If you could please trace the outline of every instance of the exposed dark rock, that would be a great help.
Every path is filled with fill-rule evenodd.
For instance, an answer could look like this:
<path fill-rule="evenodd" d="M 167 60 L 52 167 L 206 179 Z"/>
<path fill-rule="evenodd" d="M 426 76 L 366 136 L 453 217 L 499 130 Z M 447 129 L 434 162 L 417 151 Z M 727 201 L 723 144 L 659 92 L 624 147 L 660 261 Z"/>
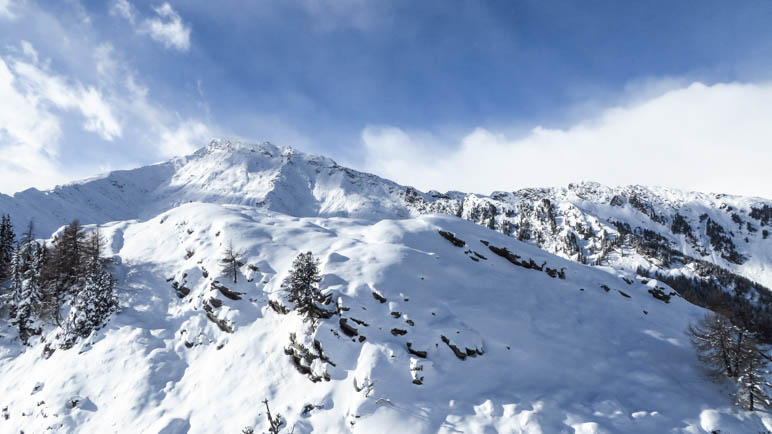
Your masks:
<path fill-rule="evenodd" d="M 618 195 L 614 195 L 611 200 L 610 203 L 611 206 L 620 207 L 624 206 L 625 202 L 625 200 L 622 196 Z"/>
<path fill-rule="evenodd" d="M 239 300 L 242 298 L 240 293 L 235 292 L 230 290 L 226 287 L 220 284 L 216 280 L 211 283 L 211 288 L 214 289 L 219 290 L 222 295 L 232 300 Z"/>
<path fill-rule="evenodd" d="M 370 325 L 364 321 L 356 319 L 357 318 L 350 317 L 349 319 L 354 322 L 361 326 L 367 327 Z"/>
<path fill-rule="evenodd" d="M 372 293 L 373 297 L 381 303 L 385 303 L 387 300 L 387 299 L 378 293 L 374 291 Z"/>
<path fill-rule="evenodd" d="M 454 246 L 459 247 L 463 247 L 467 244 L 466 243 L 458 238 L 452 233 L 446 231 L 438 230 L 439 234 L 444 238 L 453 244 Z"/>
<path fill-rule="evenodd" d="M 452 344 L 448 338 L 446 336 L 442 335 L 441 340 L 452 350 L 456 357 L 460 359 L 461 360 L 465 360 L 467 356 L 467 354 L 459 349 L 456 345 Z"/>
<path fill-rule="evenodd" d="M 181 284 L 177 282 L 176 281 L 172 282 L 172 286 L 178 298 L 183 298 L 190 294 L 191 290 L 188 287 L 184 286 L 186 282 L 183 277 L 183 283 Z"/>
<path fill-rule="evenodd" d="M 660 288 L 656 288 L 652 289 L 647 290 L 653 297 L 666 303 L 669 303 L 671 296 L 672 295 L 667 294 Z"/>
<path fill-rule="evenodd" d="M 344 334 L 350 337 L 354 337 L 358 335 L 358 330 L 350 325 L 349 326 L 348 322 L 346 318 L 340 318 L 339 323 L 340 327 Z"/>
<path fill-rule="evenodd" d="M 486 257 L 475 251 L 472 251 L 472 252 L 476 257 L 480 259 L 487 260 L 487 257 Z"/>
<path fill-rule="evenodd" d="M 412 344 L 413 343 L 409 342 L 406 344 L 409 353 L 418 357 L 422 358 L 426 358 L 428 353 L 427 352 L 427 351 L 416 350 L 412 348 Z"/>
<path fill-rule="evenodd" d="M 290 309 L 279 302 L 275 300 L 269 300 L 268 304 L 276 313 L 284 315 L 288 314 L 290 311 Z"/>

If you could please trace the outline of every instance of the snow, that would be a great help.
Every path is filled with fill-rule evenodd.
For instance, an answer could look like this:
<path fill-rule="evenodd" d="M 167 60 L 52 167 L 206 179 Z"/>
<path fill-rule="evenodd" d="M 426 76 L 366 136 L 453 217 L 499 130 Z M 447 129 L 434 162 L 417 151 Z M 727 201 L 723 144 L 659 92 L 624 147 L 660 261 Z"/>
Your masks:
<path fill-rule="evenodd" d="M 659 215 L 683 214 L 696 229 L 702 213 L 729 229 L 733 225 L 728 206 L 746 218 L 750 208 L 770 201 L 643 187 L 610 188 L 586 182 L 566 188 L 498 192 L 491 195 L 422 193 L 380 178 L 341 167 L 332 160 L 273 145 L 215 141 L 192 155 L 130 171 L 119 171 L 45 192 L 31 190 L 0 198 L 0 213 L 9 212 L 18 228 L 33 218 L 40 237 L 48 238 L 74 217 L 89 225 L 99 224 L 113 260 L 121 309 L 103 329 L 69 349 L 44 358 L 41 344 L 22 348 L 11 326 L 0 331 L 0 432 L 239 432 L 247 425 L 259 433 L 268 430 L 263 400 L 297 432 L 475 432 L 526 433 L 689 432 L 755 432 L 772 429 L 772 420 L 766 412 L 745 412 L 731 404 L 726 384 L 713 384 L 703 373 L 684 331 L 706 312 L 674 295 L 668 304 L 652 297 L 648 289 L 667 286 L 651 278 L 644 284 L 633 270 L 654 260 L 634 252 L 614 252 L 602 267 L 582 266 L 560 241 L 580 222 L 598 235 L 605 229 L 615 234 L 611 219 L 659 232 L 685 253 L 710 247 L 704 237 L 692 243 L 629 205 L 610 206 L 613 196 L 635 193 Z M 343 311 L 312 329 L 296 314 L 280 315 L 269 306 L 269 301 L 287 304 L 280 286 L 297 254 L 307 250 L 320 259 L 321 287 Z M 748 260 L 741 265 L 728 263 L 712 250 L 709 260 L 769 286 L 772 249 L 758 232 L 739 230 L 731 238 Z M 285 351 L 294 332 L 298 344 L 311 348 L 317 339 L 332 364 L 316 358 L 310 366 L 313 375 L 330 377 L 316 383 L 296 370 Z M 508 213 L 526 202 L 537 207 L 527 222 L 545 241 L 521 242 L 501 232 Z M 244 254 L 237 285 L 222 275 L 218 261 L 229 243 Z M 492 251 L 483 241 L 555 270 L 565 270 L 565 279 L 515 265 Z M 439 235 L 438 230 L 449 231 L 466 243 L 458 248 Z M 358 333 L 347 338 L 338 323 L 343 317 Z M 549 210 L 554 205 L 556 230 L 542 218 Z M 492 217 L 482 216 L 491 203 L 499 211 Z M 597 239 L 579 240 L 586 251 Z M 191 289 L 181 298 L 172 286 Z M 50 326 L 42 337 L 51 339 L 56 330 Z"/>
<path fill-rule="evenodd" d="M 675 296 L 668 305 L 653 298 L 639 280 L 630 285 L 604 270 L 576 264 L 456 217 L 436 215 L 376 222 L 346 218 L 294 217 L 246 206 L 194 202 L 183 204 L 148 220 L 107 223 L 101 228 L 119 262 L 114 271 L 118 275 L 121 310 L 100 332 L 68 351 L 58 350 L 48 359 L 41 357 L 41 346 L 22 349 L 9 329 L 0 342 L 0 376 L 3 380 L 0 407 L 7 407 L 8 419 L 0 421 L 3 431 L 43 432 L 50 427 L 56 431 L 177 432 L 238 432 L 246 426 L 267 430 L 262 399 L 268 399 L 273 413 L 280 413 L 297 432 L 632 432 L 699 431 L 710 428 L 736 432 L 769 429 L 764 413 L 749 414 L 732 406 L 723 388 L 705 379 L 684 334 L 686 326 L 705 312 Z M 332 380 L 314 383 L 294 369 L 284 350 L 293 332 L 302 340 L 309 329 L 295 314 L 279 315 L 268 307 L 268 299 L 282 300 L 280 285 L 298 251 L 312 251 L 321 261 L 323 288 L 350 309 L 341 316 L 366 322 L 368 326 L 352 323 L 366 341 L 348 339 L 339 329 L 337 315 L 319 325 L 315 335 L 335 365 L 316 363 L 314 370 L 326 370 Z M 217 262 L 228 240 L 260 269 L 256 273 L 245 266 L 235 285 L 220 276 Z M 566 279 L 552 278 L 543 272 L 517 267 L 488 250 L 480 239 L 553 268 L 566 268 Z M 235 328 L 233 334 L 221 331 L 202 311 L 203 302 L 214 296 L 223 303 L 214 313 Z M 479 349 L 483 354 L 459 360 L 440 337 L 461 348 Z M 210 286 L 213 279 L 244 296 L 239 300 L 227 299 Z M 459 249 L 438 235 L 438 229 L 452 232 L 467 244 Z M 184 282 L 192 292 L 180 300 L 168 280 Z M 408 353 L 406 343 L 428 354 L 425 359 Z M 470 261 L 469 249 L 484 255 L 488 260 Z M 372 296 L 374 290 L 388 300 L 382 304 Z M 405 335 L 392 335 L 394 327 L 408 331 Z M 304 415 L 303 410 L 308 403 L 318 407 Z M 418 371 L 423 384 L 412 383 Z"/>
<path fill-rule="evenodd" d="M 201 202 L 249 206 L 298 217 L 350 217 L 376 222 L 380 220 L 415 217 L 422 214 L 441 213 L 456 215 L 503 232 L 512 227 L 530 227 L 533 233 L 529 241 L 551 253 L 582 262 L 565 242 L 570 233 L 577 235 L 578 247 L 590 263 L 603 259 L 597 254 L 603 231 L 614 237 L 618 232 L 612 221 L 624 223 L 635 229 L 654 231 L 666 239 L 670 247 L 694 258 L 708 261 L 768 287 L 772 287 L 772 236 L 763 237 L 763 229 L 772 232 L 772 226 L 763 226 L 749 215 L 753 208 L 772 207 L 772 201 L 764 199 L 680 191 L 668 188 L 639 186 L 609 187 L 590 182 L 571 184 L 565 188 L 524 189 L 511 192 L 494 192 L 489 196 L 451 192 L 444 194 L 436 192 L 423 193 L 382 178 L 343 167 L 328 158 L 266 143 L 256 144 L 216 140 L 191 155 L 128 171 L 117 171 L 43 192 L 32 189 L 10 196 L 0 194 L 0 213 L 9 213 L 20 233 L 30 219 L 34 221 L 38 236 L 46 238 L 61 226 L 76 218 L 87 224 L 101 224 L 112 221 L 145 220 L 184 203 Z M 746 259 L 740 264 L 727 260 L 723 251 L 712 245 L 703 216 L 707 216 L 724 230 L 739 254 Z M 624 257 L 614 252 L 604 260 L 613 267 L 631 270 L 660 266 L 659 261 L 628 248 Z M 670 225 L 679 214 L 692 228 L 694 238 L 673 232 Z M 580 225 L 591 232 L 590 238 L 576 232 Z M 671 271 L 688 275 L 689 269 L 675 267 Z M 632 204 L 633 198 L 643 205 L 638 208 Z M 554 212 L 554 223 L 545 217 Z M 621 198 L 621 204 L 613 205 L 614 198 Z"/>

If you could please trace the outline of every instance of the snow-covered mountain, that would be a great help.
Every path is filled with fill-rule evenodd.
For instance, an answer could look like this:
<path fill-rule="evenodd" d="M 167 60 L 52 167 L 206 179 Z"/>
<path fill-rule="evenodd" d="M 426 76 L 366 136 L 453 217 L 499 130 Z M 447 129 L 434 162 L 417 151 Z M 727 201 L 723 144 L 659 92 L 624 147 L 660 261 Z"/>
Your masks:
<path fill-rule="evenodd" d="M 488 196 L 456 192 L 421 192 L 372 175 L 343 167 L 328 158 L 303 153 L 287 147 L 216 140 L 194 154 L 134 170 L 112 172 L 104 176 L 75 183 L 42 192 L 31 189 L 11 197 L 0 195 L 0 212 L 9 213 L 19 227 L 34 219 L 39 235 L 47 236 L 76 217 L 88 225 L 133 219 L 146 220 L 178 205 L 191 202 L 243 205 L 297 217 L 345 217 L 365 219 L 372 222 L 437 213 L 451 214 L 535 245 L 548 252 L 585 264 L 604 265 L 634 272 L 640 268 L 665 277 L 682 292 L 689 292 L 691 301 L 704 305 L 717 287 L 734 298 L 733 304 L 772 305 L 772 235 L 772 201 L 766 199 L 678 191 L 664 188 L 635 186 L 612 188 L 593 183 L 570 184 L 567 188 L 527 189 L 511 192 L 495 192 Z M 674 279 L 696 279 L 701 286 L 715 288 L 711 291 L 697 290 Z M 772 339 L 772 320 L 766 327 Z"/>
<path fill-rule="evenodd" d="M 683 330 L 706 312 L 678 295 L 674 276 L 696 277 L 749 300 L 753 306 L 766 306 L 772 281 L 772 201 L 641 187 L 612 188 L 586 183 L 559 189 L 532 189 L 487 195 L 423 192 L 340 166 L 332 160 L 266 144 L 254 145 L 216 141 L 192 155 L 135 170 L 121 171 L 43 192 L 32 190 L 0 198 L 0 214 L 8 213 L 19 228 L 31 219 L 44 239 L 75 217 L 90 225 L 99 224 L 114 258 L 121 309 L 107 326 L 70 350 L 58 350 L 46 358 L 40 346 L 22 347 L 10 327 L 0 332 L 0 430 L 11 432 L 239 432 L 246 427 L 267 431 L 263 399 L 297 432 L 757 432 L 772 429 L 772 419 L 764 412 L 747 413 L 732 406 L 725 387 L 704 377 Z M 322 289 L 332 295 L 338 313 L 311 331 L 295 312 L 284 313 L 285 295 L 279 288 L 296 255 L 308 250 L 321 259 Z M 227 243 L 245 252 L 237 285 L 222 276 L 218 262 Z"/>
<path fill-rule="evenodd" d="M 455 192 L 420 192 L 373 175 L 342 167 L 330 159 L 267 143 L 252 144 L 216 140 L 192 155 L 133 170 L 120 171 L 44 191 L 30 189 L 12 196 L 0 195 L 0 210 L 11 215 L 20 228 L 33 219 L 40 234 L 46 236 L 76 217 L 86 223 L 149 218 L 183 203 L 196 202 L 246 205 L 299 217 L 353 217 L 375 221 L 386 218 L 405 218 L 431 213 L 451 214 L 534 244 L 547 251 L 583 263 L 635 267 L 642 264 L 621 257 L 642 258 L 651 265 L 669 267 L 658 252 L 654 255 L 646 252 L 646 244 L 678 254 L 712 263 L 766 286 L 772 286 L 772 237 L 772 200 L 716 194 L 686 192 L 664 188 L 636 186 L 614 188 L 592 183 L 571 184 L 566 188 L 529 189 L 485 195 Z"/>

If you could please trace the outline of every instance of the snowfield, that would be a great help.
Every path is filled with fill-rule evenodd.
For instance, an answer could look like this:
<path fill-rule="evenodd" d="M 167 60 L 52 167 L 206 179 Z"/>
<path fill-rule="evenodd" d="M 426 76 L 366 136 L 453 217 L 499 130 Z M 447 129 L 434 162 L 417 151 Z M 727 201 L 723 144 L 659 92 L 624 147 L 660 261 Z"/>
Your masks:
<path fill-rule="evenodd" d="M 658 282 L 577 264 L 456 217 L 439 215 L 376 222 L 345 218 L 298 218 L 245 206 L 189 202 L 145 221 L 112 222 L 101 226 L 114 259 L 122 311 L 89 340 L 44 359 L 40 345 L 23 349 L 8 328 L 0 341 L 2 432 L 239 432 L 246 427 L 267 431 L 263 399 L 288 422 L 286 432 L 427 432 L 572 433 L 635 432 L 757 432 L 772 429 L 772 419 L 764 412 L 747 413 L 732 405 L 723 386 L 706 380 L 683 330 L 705 312 L 674 295 L 667 302 L 653 297 L 649 290 L 668 287 Z M 321 260 L 322 290 L 331 293 L 341 313 L 323 321 L 313 333 L 295 312 L 283 315 L 269 307 L 269 300 L 283 302 L 281 283 L 297 253 L 308 250 Z M 292 335 L 310 348 L 317 339 L 328 361 L 313 360 L 310 374 L 300 374 L 285 351 Z M 238 285 L 220 275 L 218 261 L 227 242 L 245 253 Z M 483 241 L 541 265 L 544 271 L 518 266 L 493 252 Z M 449 231 L 466 244 L 458 248 L 437 232 Z M 355 338 L 345 335 L 340 319 L 356 330 Z M 547 268 L 564 271 L 564 278 L 549 276 Z M 190 289 L 180 298 L 173 285 Z M 204 306 L 210 306 L 214 319 L 208 318 Z M 311 382 L 311 375 L 329 378 Z"/>
<path fill-rule="evenodd" d="M 39 237 L 48 240 L 74 218 L 105 236 L 121 309 L 103 328 L 70 349 L 44 353 L 45 342 L 55 342 L 60 331 L 50 324 L 31 346 L 23 346 L 0 307 L 0 432 L 168 433 L 268 432 L 264 399 L 285 422 L 284 433 L 665 433 L 754 433 L 772 431 L 772 418 L 766 411 L 746 412 L 730 402 L 731 385 L 708 380 L 684 331 L 708 311 L 684 300 L 667 283 L 635 274 L 639 267 L 673 276 L 727 277 L 726 292 L 742 277 L 772 285 L 772 201 L 643 187 L 610 188 L 591 183 L 481 195 L 452 192 L 423 192 L 337 165 L 333 160 L 267 144 L 249 145 L 216 140 L 194 154 L 139 169 L 116 172 L 42 192 L 33 189 L 11 196 L 0 195 L 0 214 L 9 213 L 19 233 L 33 219 Z M 320 262 L 322 292 L 331 296 L 334 315 L 313 327 L 294 312 L 281 285 L 299 253 L 310 251 Z M 220 261 L 229 244 L 243 254 L 236 283 L 222 272 Z M 743 297 L 761 307 L 769 301 L 769 290 L 756 283 Z"/>

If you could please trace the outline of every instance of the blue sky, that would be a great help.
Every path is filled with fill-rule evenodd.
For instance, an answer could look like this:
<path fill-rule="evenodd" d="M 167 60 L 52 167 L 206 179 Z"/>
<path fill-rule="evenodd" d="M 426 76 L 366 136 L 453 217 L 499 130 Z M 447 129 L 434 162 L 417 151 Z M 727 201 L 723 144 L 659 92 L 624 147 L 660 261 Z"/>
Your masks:
<path fill-rule="evenodd" d="M 641 183 L 772 197 L 772 179 L 761 173 L 772 161 L 765 145 L 771 141 L 772 89 L 772 3 L 763 1 L 732 2 L 500 1 L 405 1 L 313 0 L 253 2 L 169 1 L 62 1 L 0 0 L 0 99 L 0 151 L 13 156 L 0 161 L 0 192 L 10 193 L 32 186 L 42 188 L 112 169 L 138 166 L 189 152 L 215 136 L 281 143 L 330 156 L 346 164 L 422 188 L 475 190 L 482 193 L 539 185 L 558 185 L 587 178 L 611 184 Z"/>

